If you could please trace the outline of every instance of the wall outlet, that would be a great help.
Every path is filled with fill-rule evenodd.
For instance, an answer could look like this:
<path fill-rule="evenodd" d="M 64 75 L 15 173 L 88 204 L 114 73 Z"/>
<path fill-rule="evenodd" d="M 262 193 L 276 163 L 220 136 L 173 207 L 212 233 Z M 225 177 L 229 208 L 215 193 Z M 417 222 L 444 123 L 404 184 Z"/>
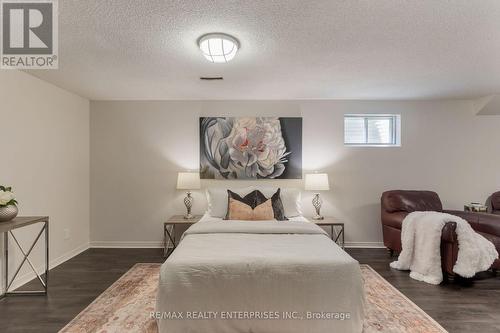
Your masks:
<path fill-rule="evenodd" d="M 64 229 L 64 239 L 66 240 L 70 239 L 70 230 L 68 229 Z"/>

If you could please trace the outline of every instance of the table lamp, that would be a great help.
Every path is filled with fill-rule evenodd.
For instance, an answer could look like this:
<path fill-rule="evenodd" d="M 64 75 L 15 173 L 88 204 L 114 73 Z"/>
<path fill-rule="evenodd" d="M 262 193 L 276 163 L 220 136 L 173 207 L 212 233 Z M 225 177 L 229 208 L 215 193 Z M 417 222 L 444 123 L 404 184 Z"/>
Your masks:
<path fill-rule="evenodd" d="M 187 190 L 187 194 L 184 199 L 184 203 L 186 207 L 187 211 L 184 217 L 186 219 L 190 219 L 194 217 L 191 213 L 191 209 L 193 204 L 193 198 L 191 195 L 191 190 L 198 189 L 201 187 L 200 180 L 200 176 L 198 172 L 179 172 L 177 182 L 177 189 L 182 190 Z"/>
<path fill-rule="evenodd" d="M 330 189 L 329 186 L 328 174 L 324 173 L 315 173 L 311 174 L 305 174 L 305 190 L 310 191 L 315 191 L 315 195 L 312 200 L 312 203 L 316 211 L 316 215 L 312 218 L 315 220 L 320 220 L 324 219 L 320 212 L 322 201 L 318 192 L 317 191 L 327 191 Z"/>

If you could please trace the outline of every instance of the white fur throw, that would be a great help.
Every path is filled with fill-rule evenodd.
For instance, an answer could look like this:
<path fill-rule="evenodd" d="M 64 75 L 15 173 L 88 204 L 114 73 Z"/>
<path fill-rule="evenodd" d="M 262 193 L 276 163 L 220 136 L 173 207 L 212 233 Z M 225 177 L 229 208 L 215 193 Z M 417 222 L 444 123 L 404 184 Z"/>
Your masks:
<path fill-rule="evenodd" d="M 397 261 L 391 262 L 390 267 L 400 270 L 411 270 L 410 276 L 414 279 L 432 284 L 440 284 L 443 279 L 440 249 L 442 229 L 447 222 L 453 222 L 457 224 L 456 231 L 459 247 L 457 260 L 452 272 L 466 278 L 473 277 L 476 273 L 487 270 L 498 256 L 495 246 L 481 235 L 475 232 L 467 221 L 457 216 L 436 212 L 412 212 L 403 220 L 401 237 L 402 245 L 402 250 Z"/>

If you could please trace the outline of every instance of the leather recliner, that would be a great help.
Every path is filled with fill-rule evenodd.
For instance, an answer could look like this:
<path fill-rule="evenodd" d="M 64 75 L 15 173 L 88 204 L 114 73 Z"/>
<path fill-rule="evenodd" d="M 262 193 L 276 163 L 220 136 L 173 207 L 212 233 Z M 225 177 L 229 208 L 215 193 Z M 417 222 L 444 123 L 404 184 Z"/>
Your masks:
<path fill-rule="evenodd" d="M 492 214 L 500 215 L 500 191 L 493 193 L 491 197 L 491 202 Z"/>
<path fill-rule="evenodd" d="M 434 211 L 447 213 L 458 216 L 468 221 L 472 228 L 477 232 L 482 235 L 493 243 L 500 253 L 500 217 L 492 214 L 478 213 L 449 210 L 443 210 L 441 201 L 437 193 L 430 191 L 414 191 L 394 190 L 383 192 L 381 200 L 381 217 L 383 232 L 384 246 L 390 251 L 391 255 L 395 252 L 401 252 L 401 233 L 402 223 L 405 217 L 410 213 L 414 211 Z M 441 243 L 441 257 L 443 272 L 449 275 L 454 275 L 453 268 L 457 258 L 458 252 L 458 245 L 457 236 L 455 232 L 456 225 L 453 221 L 445 224 L 442 230 Z M 500 267 L 500 260 L 496 259 L 491 268 L 495 273 Z"/>

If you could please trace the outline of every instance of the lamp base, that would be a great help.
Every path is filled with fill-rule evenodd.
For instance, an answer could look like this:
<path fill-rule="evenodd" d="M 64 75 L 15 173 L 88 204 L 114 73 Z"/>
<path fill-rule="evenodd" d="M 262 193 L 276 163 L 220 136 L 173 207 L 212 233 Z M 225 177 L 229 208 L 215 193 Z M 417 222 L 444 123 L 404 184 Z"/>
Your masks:
<path fill-rule="evenodd" d="M 315 220 L 323 220 L 324 218 L 325 217 L 321 216 L 320 211 L 322 205 L 322 201 L 319 194 L 317 192 L 313 198 L 312 203 L 315 209 L 316 213 L 313 217 L 312 219 Z"/>
<path fill-rule="evenodd" d="M 184 203 L 186 207 L 186 214 L 184 215 L 184 219 L 191 219 L 194 217 L 191 213 L 191 209 L 193 204 L 193 197 L 191 196 L 191 192 L 187 192 L 187 196 L 184 199 Z"/>

